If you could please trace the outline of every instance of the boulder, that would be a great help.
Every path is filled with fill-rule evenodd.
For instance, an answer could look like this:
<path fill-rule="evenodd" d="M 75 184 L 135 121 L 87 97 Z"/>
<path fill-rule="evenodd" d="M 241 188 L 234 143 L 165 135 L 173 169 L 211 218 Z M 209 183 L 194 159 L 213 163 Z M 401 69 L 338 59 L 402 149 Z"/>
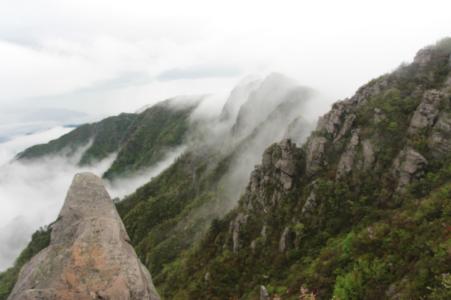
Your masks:
<path fill-rule="evenodd" d="M 63 299 L 72 300 L 97 299 L 146 299 L 155 300 L 160 299 L 156 291 L 149 273 L 146 268 L 142 265 L 129 241 L 128 235 L 112 201 L 105 188 L 101 179 L 92 173 L 80 173 L 75 176 L 68 192 L 65 202 L 56 222 L 52 226 L 50 245 L 35 256 L 22 268 L 15 286 L 8 299 L 12 300 Z"/>

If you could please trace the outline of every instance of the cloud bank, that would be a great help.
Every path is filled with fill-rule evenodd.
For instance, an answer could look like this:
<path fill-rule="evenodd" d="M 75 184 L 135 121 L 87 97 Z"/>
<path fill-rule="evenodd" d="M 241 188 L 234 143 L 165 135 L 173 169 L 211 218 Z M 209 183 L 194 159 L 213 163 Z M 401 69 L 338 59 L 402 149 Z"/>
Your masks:
<path fill-rule="evenodd" d="M 82 147 L 71 158 L 62 154 L 43 158 L 36 161 L 11 161 L 18 152 L 31 145 L 44 142 L 68 132 L 68 128 L 57 127 L 46 131 L 28 135 L 19 136 L 5 143 L 0 144 L 0 203 L 2 207 L 0 211 L 0 271 L 12 265 L 14 260 L 29 241 L 32 233 L 40 227 L 48 224 L 54 221 L 63 204 L 68 189 L 74 175 L 79 172 L 88 171 L 101 175 L 110 167 L 117 154 L 113 154 L 103 160 L 88 166 L 80 167 L 76 164 L 89 145 Z M 106 187 L 112 198 L 125 196 L 164 170 L 183 152 L 184 147 L 168 150 L 166 157 L 161 162 L 130 177 L 118 179 L 111 183 L 106 183 Z"/>

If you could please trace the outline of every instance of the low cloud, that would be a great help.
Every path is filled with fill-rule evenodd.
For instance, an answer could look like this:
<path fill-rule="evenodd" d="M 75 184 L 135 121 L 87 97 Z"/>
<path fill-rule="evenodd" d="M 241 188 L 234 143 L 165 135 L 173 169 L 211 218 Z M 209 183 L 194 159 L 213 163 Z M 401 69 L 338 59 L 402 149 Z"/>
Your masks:
<path fill-rule="evenodd" d="M 29 241 L 32 233 L 40 227 L 49 224 L 55 220 L 64 202 L 66 194 L 74 175 L 79 172 L 89 171 L 101 176 L 111 165 L 117 154 L 112 154 L 106 158 L 91 165 L 80 167 L 77 163 L 89 144 L 82 147 L 71 158 L 63 154 L 45 157 L 35 161 L 11 161 L 18 152 L 33 144 L 45 142 L 68 132 L 68 128 L 57 127 L 44 132 L 16 137 L 8 142 L 0 144 L 0 201 L 2 208 L 0 212 L 0 271 L 12 265 L 14 260 Z M 183 151 L 184 147 L 169 150 L 164 159 L 155 165 L 127 178 L 119 178 L 111 183 L 106 182 L 106 187 L 112 198 L 125 196 L 166 169 Z"/>
<path fill-rule="evenodd" d="M 15 157 L 20 152 L 33 145 L 47 142 L 71 131 L 73 128 L 59 126 L 46 130 L 34 132 L 39 126 L 41 124 L 29 123 L 23 123 L 19 124 L 12 124 L 8 126 L 4 125 L 0 125 L 0 129 L 4 133 L 3 137 L 6 141 L 0 144 L 0 166 L 4 165 Z M 28 132 L 33 132 L 30 134 L 25 134 Z"/>
<path fill-rule="evenodd" d="M 119 177 L 112 182 L 106 182 L 106 186 L 109 193 L 112 198 L 122 198 L 127 195 L 135 191 L 139 187 L 150 181 L 152 178 L 157 176 L 166 169 L 183 153 L 187 146 L 181 146 L 174 149 L 167 151 L 163 159 L 151 167 L 140 171 L 133 175 L 128 177 L 123 178 Z"/>
<path fill-rule="evenodd" d="M 165 81 L 185 79 L 199 79 L 203 78 L 226 77 L 236 77 L 242 74 L 241 70 L 237 68 L 222 66 L 192 66 L 185 68 L 176 68 L 164 71 L 157 76 L 157 80 Z"/>

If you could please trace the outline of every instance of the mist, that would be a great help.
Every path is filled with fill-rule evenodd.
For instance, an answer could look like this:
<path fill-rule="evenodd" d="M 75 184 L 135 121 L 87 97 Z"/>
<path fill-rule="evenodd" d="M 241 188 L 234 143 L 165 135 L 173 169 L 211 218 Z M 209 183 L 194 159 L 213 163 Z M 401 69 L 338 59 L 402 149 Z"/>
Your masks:
<path fill-rule="evenodd" d="M 135 191 L 136 189 L 150 181 L 153 178 L 157 176 L 166 169 L 185 151 L 186 147 L 187 146 L 183 145 L 172 149 L 168 149 L 161 161 L 150 167 L 140 170 L 134 174 L 126 177 L 121 177 L 117 178 L 110 182 L 110 181 L 105 182 L 106 187 L 111 197 L 114 199 L 120 200 L 125 196 Z"/>
<path fill-rule="evenodd" d="M 100 176 L 109 168 L 116 157 L 116 152 L 106 158 L 90 165 L 81 167 L 77 164 L 83 154 L 89 147 L 90 143 L 79 148 L 74 154 L 67 156 L 64 152 L 34 160 L 17 161 L 13 159 L 18 152 L 31 145 L 48 141 L 70 131 L 70 129 L 58 127 L 31 135 L 19 136 L 5 143 L 0 144 L 0 151 L 3 164 L 0 167 L 0 200 L 2 207 L 0 211 L 0 271 L 10 267 L 29 241 L 33 232 L 39 228 L 47 225 L 55 220 L 64 202 L 66 194 L 74 175 L 79 172 L 90 171 Z M 175 161 L 185 148 L 182 146 L 177 148 L 168 150 L 165 156 L 160 162 L 149 168 L 144 169 L 125 178 L 120 177 L 111 182 L 104 182 L 111 198 L 120 198 L 133 192 L 137 188 L 159 174 Z"/>

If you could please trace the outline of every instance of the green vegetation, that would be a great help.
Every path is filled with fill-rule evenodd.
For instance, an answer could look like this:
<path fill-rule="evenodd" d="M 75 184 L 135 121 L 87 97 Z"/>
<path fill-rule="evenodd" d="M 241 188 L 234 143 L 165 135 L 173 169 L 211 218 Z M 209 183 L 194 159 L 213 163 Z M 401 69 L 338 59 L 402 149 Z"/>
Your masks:
<path fill-rule="evenodd" d="M 124 176 L 150 166 L 161 160 L 167 151 L 175 147 L 182 145 L 189 128 L 189 116 L 198 103 L 194 103 L 183 107 L 173 107 L 171 100 L 166 100 L 151 107 L 139 114 L 121 114 L 117 116 L 107 118 L 99 122 L 83 125 L 57 139 L 48 143 L 30 147 L 18 155 L 18 159 L 35 159 L 56 154 L 68 156 L 72 156 L 80 149 L 85 146 L 87 148 L 78 162 L 79 165 L 89 165 L 105 158 L 116 152 L 117 156 L 112 165 L 103 176 L 109 180 L 120 175 Z"/>
<path fill-rule="evenodd" d="M 184 138 L 189 126 L 189 116 L 196 105 L 181 109 L 171 107 L 167 102 L 163 102 L 154 106 L 140 114 L 129 130 L 126 135 L 127 139 L 121 148 L 116 159 L 110 168 L 105 174 L 106 178 L 111 179 L 118 175 L 126 175 L 134 171 L 150 166 L 163 158 L 165 153 L 173 147 L 179 146 L 184 142 Z"/>
<path fill-rule="evenodd" d="M 35 145 L 27 149 L 18 155 L 18 159 L 34 159 L 55 154 L 73 155 L 80 147 L 87 146 L 92 143 L 80 159 L 80 164 L 85 165 L 101 159 L 105 158 L 110 154 L 118 150 L 119 146 L 126 137 L 127 131 L 136 118 L 136 114 L 121 114 L 114 117 L 110 117 L 96 123 L 82 125 L 68 133 L 57 139 L 53 140 L 46 144 Z"/>
<path fill-rule="evenodd" d="M 448 58 L 440 55 L 420 71 L 415 65 L 406 66 L 390 75 L 384 76 L 368 84 L 367 88 L 382 85 L 358 107 L 353 128 L 359 128 L 359 139 L 371 141 L 375 148 L 374 166 L 369 170 L 364 169 L 357 163 L 350 174 L 339 179 L 335 177 L 338 162 L 351 138 L 348 133 L 341 142 L 332 144 L 332 138 L 327 136 L 326 165 L 314 178 L 304 178 L 274 206 L 266 207 L 268 214 L 258 207 L 263 203 L 271 203 L 272 195 L 280 192 L 280 187 L 266 185 L 264 195 L 249 193 L 242 198 L 239 207 L 223 218 L 215 220 L 202 240 L 183 252 L 170 263 L 165 264 L 162 272 L 158 271 L 156 283 L 161 294 L 167 299 L 258 299 L 258 287 L 263 284 L 272 295 L 276 294 L 285 299 L 299 299 L 299 287 L 306 287 L 320 299 L 380 299 L 394 297 L 402 299 L 448 299 L 450 295 L 449 276 L 451 247 L 449 233 L 451 214 L 451 152 L 437 160 L 427 142 L 431 132 L 427 130 L 408 136 L 407 131 L 412 116 L 427 89 L 442 87 L 449 72 Z M 401 194 L 395 192 L 397 178 L 392 173 L 393 162 L 400 151 L 408 145 L 423 154 L 429 163 L 422 177 L 411 184 L 406 192 Z M 242 214 L 247 215 L 246 222 L 240 226 L 239 241 L 243 245 L 238 252 L 233 252 L 230 224 Z M 308 214 L 302 214 L 302 208 L 311 189 L 313 181 L 318 206 Z M 280 252 L 281 235 L 288 229 L 290 233 L 286 241 L 287 249 Z M 449 97 L 442 108 L 442 112 L 450 112 Z M 360 147 L 355 160 L 363 160 Z M 266 233 L 262 236 L 263 226 Z"/>
<path fill-rule="evenodd" d="M 138 255 L 151 272 L 157 288 L 164 299 L 257 299 L 260 285 L 265 285 L 270 293 L 289 300 L 299 299 L 299 291 L 323 299 L 451 299 L 451 241 L 450 237 L 451 215 L 451 151 L 439 154 L 431 145 L 432 129 L 426 128 L 410 134 L 408 130 L 412 118 L 426 91 L 436 88 L 446 93 L 449 75 L 450 40 L 444 40 L 431 50 L 431 60 L 425 65 L 413 64 L 404 66 L 392 73 L 373 80 L 357 92 L 359 102 L 344 114 L 355 116 L 348 131 L 335 143 L 333 134 L 316 131 L 312 136 L 326 139 L 323 167 L 313 175 L 305 173 L 307 146 L 297 149 L 297 174 L 291 190 L 284 189 L 276 179 L 281 172 L 266 166 L 259 176 L 269 179 L 257 191 L 249 188 L 232 211 L 224 215 L 224 206 L 231 202 L 222 180 L 230 167 L 234 153 L 224 154 L 214 149 L 190 149 L 167 170 L 118 204 L 118 209 Z M 187 111 L 169 112 L 164 106 L 141 114 L 133 125 L 115 163 L 106 176 L 110 178 L 158 161 L 165 147 L 180 144 L 187 129 Z M 420 174 L 415 174 L 403 192 L 397 189 L 399 177 L 394 170 L 397 157 L 406 147 L 414 149 L 428 162 Z M 355 149 L 351 171 L 337 178 L 339 161 L 348 150 L 353 132 L 358 132 L 359 142 Z M 0 287 L 5 294 L 13 283 L 16 266 L 0 276 Z M 362 141 L 369 141 L 374 155 L 370 168 L 362 167 L 365 160 Z M 439 112 L 451 115 L 451 98 L 448 93 Z M 275 159 L 282 157 L 282 150 L 276 144 L 267 149 Z M 314 202 L 308 211 L 303 210 L 308 201 Z"/>

